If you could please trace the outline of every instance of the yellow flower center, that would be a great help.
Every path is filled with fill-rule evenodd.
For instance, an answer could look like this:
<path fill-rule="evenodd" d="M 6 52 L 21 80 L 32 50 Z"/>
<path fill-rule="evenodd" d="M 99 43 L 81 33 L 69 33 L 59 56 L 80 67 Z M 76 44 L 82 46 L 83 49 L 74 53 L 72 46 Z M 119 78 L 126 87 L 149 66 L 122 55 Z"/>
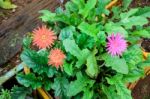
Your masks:
<path fill-rule="evenodd" d="M 41 39 L 42 37 L 42 40 L 46 40 L 46 35 L 42 35 Z"/>

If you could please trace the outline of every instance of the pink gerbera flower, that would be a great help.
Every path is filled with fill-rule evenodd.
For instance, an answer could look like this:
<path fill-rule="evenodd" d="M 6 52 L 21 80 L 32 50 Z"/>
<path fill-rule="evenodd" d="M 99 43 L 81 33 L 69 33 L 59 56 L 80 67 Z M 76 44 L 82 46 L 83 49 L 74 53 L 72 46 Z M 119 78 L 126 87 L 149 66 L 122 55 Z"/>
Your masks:
<path fill-rule="evenodd" d="M 57 37 L 54 32 L 50 29 L 46 28 L 46 26 L 41 26 L 43 27 L 39 27 L 36 29 L 34 29 L 33 34 L 33 45 L 35 45 L 39 47 L 40 49 L 45 48 L 51 47 L 56 39 L 57 39 Z"/>
<path fill-rule="evenodd" d="M 48 55 L 49 60 L 48 64 L 56 67 L 57 69 L 62 66 L 64 61 L 65 57 L 64 53 L 59 49 L 52 49 L 49 56 Z"/>
<path fill-rule="evenodd" d="M 114 33 L 112 34 L 108 37 L 107 38 L 108 40 L 107 45 L 107 49 L 108 53 L 112 55 L 113 56 L 118 56 L 122 55 L 122 53 L 126 50 L 127 46 L 126 40 L 125 40 L 121 34 L 117 33 L 116 36 Z"/>

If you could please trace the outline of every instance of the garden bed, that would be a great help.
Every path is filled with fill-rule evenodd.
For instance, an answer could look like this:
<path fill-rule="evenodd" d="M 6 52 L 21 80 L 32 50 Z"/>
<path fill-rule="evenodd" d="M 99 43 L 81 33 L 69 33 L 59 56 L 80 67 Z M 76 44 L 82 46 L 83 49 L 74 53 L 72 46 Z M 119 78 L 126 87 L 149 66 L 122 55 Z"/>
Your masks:
<path fill-rule="evenodd" d="M 137 84 L 133 90 L 132 94 L 135 99 L 141 99 L 141 97 L 149 97 L 149 90 L 146 89 L 150 88 L 150 87 L 150 85 L 147 83 L 149 80 L 150 79 L 149 76 L 147 77 L 143 80 L 140 80 L 138 84 Z M 0 74 L 1 75 L 5 73 L 11 69 L 14 67 L 12 66 L 15 66 L 19 64 L 20 63 L 19 54 L 20 56 L 19 52 L 21 51 L 21 46 L 19 43 L 19 47 L 17 47 L 18 48 L 20 49 L 14 52 L 16 53 L 14 53 L 8 58 L 7 59 L 8 63 L 6 63 L 6 59 L 2 67 L 2 68 L 1 72 L 2 71 Z M 142 6 L 149 5 L 150 3 L 148 0 L 143 1 L 143 2 L 140 0 L 138 1 L 140 2 L 134 2 L 134 0 L 131 6 L 132 7 Z M 144 48 L 146 52 L 150 52 L 150 40 L 148 39 L 144 39 L 143 44 L 142 42 L 142 47 Z M 27 28 L 27 31 L 31 31 L 36 25 L 33 25 L 35 26 L 31 26 L 33 27 L 28 30 Z M 19 42 L 21 42 L 22 38 L 24 35 L 25 34 L 21 34 L 19 37 L 21 36 L 21 38 Z M 5 83 L 4 86 L 5 87 L 7 87 L 7 85 L 9 81 Z M 144 84 L 148 85 L 146 86 L 146 88 L 141 86 Z M 15 18 L 13 18 L 11 19 L 10 15 L 8 15 L 8 19 L 10 17 L 11 20 Z M 26 23 L 27 26 L 30 23 Z M 15 49 L 12 50 L 16 50 L 16 48 L 15 46 Z M 52 9 L 54 10 L 54 6 Z M 7 19 L 2 20 L 4 21 Z M 43 8 L 44 7 L 40 8 L 43 9 Z M 37 23 L 40 24 L 40 23 L 41 22 Z M 14 34 L 16 32 L 15 30 Z M 2 47 L 4 47 L 3 44 Z M 4 66 L 5 69 L 3 69 Z M 18 84 L 15 82 L 14 82 L 14 83 Z M 140 96 L 138 95 L 139 93 L 140 95 Z M 7 12 L 10 13 L 12 12 Z M 6 46 L 8 47 L 7 44 Z M 24 9 L 23 11 L 25 11 Z M 16 15 L 18 15 L 17 13 Z M 7 42 L 6 40 L 5 42 Z M 8 87 L 10 87 L 9 85 Z M 147 86 L 148 86 L 149 86 L 148 88 Z M 20 30 L 19 31 L 20 33 Z"/>

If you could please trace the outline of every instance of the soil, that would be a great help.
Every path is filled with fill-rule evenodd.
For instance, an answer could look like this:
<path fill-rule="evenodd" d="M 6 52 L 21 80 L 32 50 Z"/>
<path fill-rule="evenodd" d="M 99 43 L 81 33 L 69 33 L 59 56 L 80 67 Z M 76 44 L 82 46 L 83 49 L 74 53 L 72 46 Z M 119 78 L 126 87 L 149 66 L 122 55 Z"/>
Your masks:
<path fill-rule="evenodd" d="M 139 7 L 150 6 L 150 0 L 132 0 L 132 5 L 131 3 L 130 7 Z"/>
<path fill-rule="evenodd" d="M 149 75 L 145 78 L 140 80 L 136 86 L 132 91 L 132 95 L 134 98 L 135 99 L 150 99 L 150 75 Z"/>
<path fill-rule="evenodd" d="M 147 52 L 150 52 L 150 39 L 145 39 L 147 38 L 143 39 L 143 41 L 141 45 L 143 49 Z"/>

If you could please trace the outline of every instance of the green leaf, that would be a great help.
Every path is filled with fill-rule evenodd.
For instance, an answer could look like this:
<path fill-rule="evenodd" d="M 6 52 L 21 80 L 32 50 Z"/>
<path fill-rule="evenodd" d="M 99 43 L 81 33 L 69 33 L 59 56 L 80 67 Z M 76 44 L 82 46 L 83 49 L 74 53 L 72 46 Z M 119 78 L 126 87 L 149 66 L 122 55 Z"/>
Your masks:
<path fill-rule="evenodd" d="M 134 14 L 135 16 L 139 16 L 146 17 L 150 18 L 150 7 L 148 6 L 144 6 L 143 8 L 139 8 L 139 11 Z"/>
<path fill-rule="evenodd" d="M 117 93 L 121 98 L 119 99 L 132 99 L 131 92 L 129 89 L 127 89 L 126 85 L 120 81 L 118 81 L 117 84 L 115 84 L 117 92 Z"/>
<path fill-rule="evenodd" d="M 36 67 L 36 65 L 42 65 L 40 66 L 45 65 L 47 66 L 48 60 L 47 56 L 48 58 L 48 52 L 44 50 L 41 50 L 38 54 L 36 51 L 28 49 L 27 49 L 23 51 L 21 55 L 21 58 L 24 63 L 29 67 L 32 68 Z"/>
<path fill-rule="evenodd" d="M 41 50 L 37 53 L 36 51 L 28 49 L 26 49 L 22 52 L 21 57 L 21 59 L 28 67 L 33 69 L 33 71 L 39 74 L 46 73 L 47 75 L 47 76 L 51 77 L 55 74 L 53 73 L 56 73 L 56 68 L 52 67 L 53 66 L 48 66 L 48 55 L 49 53 L 45 50 Z"/>
<path fill-rule="evenodd" d="M 121 99 L 121 98 L 116 92 L 116 88 L 113 86 L 108 87 L 104 85 L 102 85 L 102 90 L 105 94 L 107 97 L 107 99 Z"/>
<path fill-rule="evenodd" d="M 66 52 L 68 52 L 74 56 L 78 59 L 78 61 L 76 65 L 79 69 L 81 65 L 85 63 L 86 60 L 89 53 L 89 50 L 85 49 L 84 49 L 81 51 L 77 44 L 76 44 L 74 40 L 67 39 L 63 41 L 63 44 L 65 48 Z"/>
<path fill-rule="evenodd" d="M 100 31 L 98 34 L 99 43 L 103 45 L 104 46 L 106 46 L 106 39 L 107 37 L 104 31 Z"/>
<path fill-rule="evenodd" d="M 75 42 L 74 40 L 66 39 L 63 41 L 63 44 L 65 48 L 66 52 L 68 52 L 74 56 L 78 58 L 80 57 L 82 53 L 81 52 L 80 48 L 78 46 Z"/>
<path fill-rule="evenodd" d="M 43 74 L 44 77 L 42 79 L 43 88 L 48 91 L 52 88 L 52 84 L 51 79 L 44 75 Z"/>
<path fill-rule="evenodd" d="M 11 99 L 25 99 L 27 95 L 30 95 L 32 93 L 32 89 L 27 87 L 26 89 L 26 87 L 22 87 L 14 86 L 11 90 Z"/>
<path fill-rule="evenodd" d="M 128 37 L 128 33 L 122 26 L 114 24 L 115 23 L 110 22 L 108 23 L 106 23 L 105 26 L 105 30 L 109 35 L 113 33 L 117 34 L 115 33 L 121 33 L 124 37 Z"/>
<path fill-rule="evenodd" d="M 134 26 L 142 26 L 148 23 L 148 20 L 144 17 L 138 16 L 135 16 L 121 20 L 121 24 L 124 26 L 125 26 L 126 29 L 131 29 L 133 25 Z"/>
<path fill-rule="evenodd" d="M 23 46 L 24 48 L 29 49 L 32 42 L 32 38 L 28 36 L 29 37 L 24 38 L 23 41 Z"/>
<path fill-rule="evenodd" d="M 120 8 L 122 7 L 116 6 L 115 5 L 112 9 L 113 15 L 111 19 L 113 20 L 116 19 L 120 19 L 120 14 L 122 9 Z"/>
<path fill-rule="evenodd" d="M 102 57 L 102 58 L 105 62 L 107 67 L 111 67 L 112 69 L 117 71 L 118 73 L 127 74 L 128 74 L 128 64 L 127 66 L 126 62 L 124 58 L 120 58 L 116 56 L 113 57 L 108 54 L 104 54 Z"/>
<path fill-rule="evenodd" d="M 92 37 L 84 33 L 80 33 L 82 34 L 78 34 L 77 37 L 76 41 L 78 45 L 81 49 L 87 48 L 92 49 L 94 47 L 95 41 Z"/>
<path fill-rule="evenodd" d="M 73 74 L 73 64 L 70 64 L 66 62 L 65 61 L 63 67 L 65 72 L 70 76 L 74 75 Z"/>
<path fill-rule="evenodd" d="M 150 38 L 150 32 L 146 31 L 148 30 L 142 29 L 144 30 L 138 30 L 133 32 L 132 34 L 133 36 L 137 36 L 145 38 Z"/>
<path fill-rule="evenodd" d="M 79 28 L 81 32 L 84 33 L 85 33 L 90 36 L 95 38 L 96 40 L 97 36 L 98 32 L 99 32 L 99 27 L 98 29 L 97 24 L 89 24 L 85 22 L 83 22 L 78 26 L 78 30 Z"/>
<path fill-rule="evenodd" d="M 123 80 L 124 83 L 128 83 L 131 82 L 129 83 L 133 82 L 137 81 L 137 80 L 145 75 L 144 72 L 144 70 L 136 69 L 134 70 L 133 70 L 126 75 L 124 75 Z"/>
<path fill-rule="evenodd" d="M 122 1 L 123 3 L 123 9 L 126 10 L 129 6 L 131 4 L 132 0 L 124 0 Z"/>
<path fill-rule="evenodd" d="M 113 85 L 117 83 L 118 81 L 122 80 L 123 76 L 124 75 L 117 73 L 119 74 L 115 74 L 117 75 L 111 77 L 111 78 L 106 77 L 106 79 L 108 83 L 108 84 Z"/>
<path fill-rule="evenodd" d="M 127 63 L 129 67 L 129 70 L 132 70 L 137 68 L 137 66 L 136 66 L 138 63 L 143 61 L 143 56 L 142 51 L 140 47 L 141 46 L 134 45 L 136 46 L 129 46 L 127 51 L 123 54 L 123 56 Z"/>
<path fill-rule="evenodd" d="M 55 18 L 56 14 L 51 12 L 48 10 L 42 10 L 38 12 L 43 14 L 43 15 L 39 17 L 43 20 L 42 21 L 46 22 L 51 21 L 53 22 Z"/>
<path fill-rule="evenodd" d="M 87 1 L 83 9 L 79 9 L 79 14 L 81 14 L 85 19 L 87 17 L 90 11 L 94 8 L 95 8 L 95 6 L 97 2 L 97 0 L 87 0 Z"/>
<path fill-rule="evenodd" d="M 73 81 L 70 83 L 67 91 L 67 95 L 70 96 L 74 96 L 83 91 L 84 91 L 84 87 L 85 88 L 88 86 L 92 87 L 95 81 L 89 79 L 85 76 L 82 75 L 81 72 L 78 72 L 77 75 L 77 80 Z"/>
<path fill-rule="evenodd" d="M 91 52 L 87 49 L 84 49 L 80 52 L 82 53 L 80 57 L 78 58 L 78 62 L 76 63 L 76 67 L 80 68 L 82 64 L 84 64 L 86 61 L 90 53 Z"/>
<path fill-rule="evenodd" d="M 10 0 L 0 0 L 0 7 L 6 9 L 13 9 L 17 7 L 16 5 L 12 4 Z"/>
<path fill-rule="evenodd" d="M 108 15 L 109 14 L 109 10 L 106 9 L 105 7 L 106 7 L 109 2 L 110 4 L 110 0 L 98 0 L 97 5 L 98 3 L 96 10 L 97 15 L 101 15 L 104 14 Z"/>
<path fill-rule="evenodd" d="M 55 96 L 57 96 L 62 97 L 60 98 L 64 99 L 68 98 L 64 96 L 68 96 L 66 95 L 67 93 L 66 94 L 69 83 L 67 79 L 65 78 L 67 77 L 56 77 L 54 80 L 54 82 L 52 86 L 52 89 L 55 90 Z M 62 98 L 63 96 L 65 98 Z"/>
<path fill-rule="evenodd" d="M 62 22 L 70 25 L 71 23 L 71 21 L 76 21 L 75 18 L 77 17 L 70 17 L 66 15 L 65 14 L 65 13 L 58 14 L 54 13 L 50 12 L 52 11 L 44 10 L 40 10 L 42 11 L 38 11 L 43 14 L 43 15 L 39 17 L 43 20 L 41 21 L 54 23 L 57 22 Z M 71 19 L 72 18 L 74 19 Z"/>
<path fill-rule="evenodd" d="M 30 73 L 26 75 L 22 73 L 21 73 L 17 75 L 16 78 L 18 82 L 26 87 L 32 87 L 33 89 L 40 88 L 42 85 L 42 80 L 41 82 L 42 78 L 40 77 L 36 77 L 35 74 L 31 73 Z"/>
<path fill-rule="evenodd" d="M 75 32 L 75 27 L 73 26 L 69 26 L 64 28 L 63 28 L 60 33 L 59 38 L 60 40 L 64 40 L 70 38 L 68 39 L 73 39 L 73 32 Z"/>
<path fill-rule="evenodd" d="M 96 78 L 98 76 L 99 70 L 96 59 L 95 54 L 97 53 L 97 49 L 96 49 L 92 52 L 91 52 L 87 59 L 87 65 L 86 63 L 87 68 L 86 71 L 87 75 L 91 77 L 92 78 Z"/>
<path fill-rule="evenodd" d="M 0 95 L 1 99 L 12 99 L 11 96 L 11 92 L 9 90 L 5 89 L 1 89 Z"/>
<path fill-rule="evenodd" d="M 148 23 L 148 22 L 147 18 L 140 16 L 132 16 L 137 12 L 138 12 L 139 9 L 131 9 L 130 11 L 120 14 L 121 18 L 121 20 L 119 24 L 120 24 L 124 26 L 125 26 L 126 29 L 131 29 L 133 25 L 134 26 L 142 26 Z"/>
<path fill-rule="evenodd" d="M 77 14 L 78 10 L 78 6 L 80 6 L 79 4 L 81 4 L 81 7 L 82 7 L 82 3 L 77 4 L 73 3 L 74 1 L 75 1 L 79 2 L 76 0 L 72 0 L 73 2 L 69 1 L 65 4 L 66 11 L 70 13 L 71 12 L 76 12 Z M 80 1 L 81 1 L 82 0 L 80 0 Z"/>
<path fill-rule="evenodd" d="M 92 99 L 92 98 L 94 94 L 94 92 L 88 88 L 86 88 L 85 87 L 84 92 L 82 99 Z"/>
<path fill-rule="evenodd" d="M 57 71 L 55 67 L 51 66 L 45 68 L 43 68 L 43 71 L 41 70 L 43 74 L 45 72 L 46 73 L 48 77 L 53 77 L 55 73 L 56 75 Z M 47 70 L 46 71 L 46 69 L 47 69 Z"/>
<path fill-rule="evenodd" d="M 146 67 L 150 67 L 150 55 L 148 55 L 147 59 L 145 61 L 141 61 L 141 62 L 137 64 L 137 66 L 144 69 Z"/>
<path fill-rule="evenodd" d="M 106 78 L 108 83 L 115 86 L 116 88 L 117 93 L 120 97 L 120 99 L 132 99 L 131 92 L 131 91 L 127 89 L 126 85 L 122 82 L 123 75 L 118 74 L 110 78 Z"/>
<path fill-rule="evenodd" d="M 72 0 L 72 1 L 78 8 L 78 10 L 83 9 L 85 5 L 85 1 L 83 0 Z"/>
<path fill-rule="evenodd" d="M 135 9 L 132 9 L 127 12 L 121 13 L 120 16 L 122 20 L 124 19 L 125 20 L 131 16 L 132 16 L 137 12 L 140 10 L 137 8 L 133 8 Z"/>

